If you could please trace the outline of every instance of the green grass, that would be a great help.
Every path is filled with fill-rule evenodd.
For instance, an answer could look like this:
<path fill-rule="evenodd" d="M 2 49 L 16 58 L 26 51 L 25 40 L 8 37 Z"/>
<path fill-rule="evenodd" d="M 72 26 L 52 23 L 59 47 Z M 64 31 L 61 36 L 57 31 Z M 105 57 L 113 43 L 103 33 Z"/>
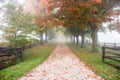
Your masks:
<path fill-rule="evenodd" d="M 38 46 L 37 46 L 31 49 L 26 50 L 23 54 L 23 59 L 24 61 L 19 63 L 15 65 L 2 70 L 0 70 L 0 80 L 16 80 L 27 72 L 39 65 L 41 63 L 47 58 L 48 58 L 48 57 L 55 47 L 55 44 L 46 44 L 48 45 Z"/>
<path fill-rule="evenodd" d="M 68 45 L 71 49 L 80 59 L 82 61 L 88 66 L 93 70 L 91 71 L 93 71 L 107 80 L 120 80 L 120 70 L 117 69 L 112 66 L 109 65 L 101 62 L 101 56 L 103 56 L 99 53 L 93 53 L 90 51 L 90 47 L 85 48 L 83 49 L 78 46 L 77 46 L 73 44 L 68 44 Z M 114 62 L 110 60 L 109 60 L 106 61 L 112 63 Z"/>

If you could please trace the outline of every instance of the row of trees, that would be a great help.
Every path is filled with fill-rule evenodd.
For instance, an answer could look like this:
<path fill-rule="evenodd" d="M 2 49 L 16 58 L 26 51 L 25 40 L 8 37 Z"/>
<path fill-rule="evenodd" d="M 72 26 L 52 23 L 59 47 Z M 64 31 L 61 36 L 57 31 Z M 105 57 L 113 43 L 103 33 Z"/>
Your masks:
<path fill-rule="evenodd" d="M 97 36 L 98 30 L 102 28 L 102 23 L 105 22 L 111 22 L 109 21 L 113 20 L 111 16 L 113 16 L 113 8 L 117 5 L 119 5 L 120 0 L 40 0 L 38 1 L 39 3 L 40 5 L 38 5 L 36 9 L 38 16 L 36 17 L 36 21 L 42 26 L 47 26 L 51 25 L 51 24 L 55 26 L 59 25 L 63 25 L 66 29 L 67 27 L 67 32 L 68 30 L 70 34 L 77 38 L 77 44 L 78 42 L 78 36 L 81 35 L 82 39 L 82 43 L 81 47 L 84 47 L 84 40 L 86 31 L 91 33 L 92 43 L 92 50 L 93 52 L 97 52 L 98 51 L 97 42 Z M 41 6 L 40 6 L 41 4 L 43 5 Z"/>
<path fill-rule="evenodd" d="M 34 7 L 34 11 L 33 15 L 32 12 L 25 12 L 23 8 L 18 4 L 16 0 L 13 0 L 9 2 L 8 0 L 7 5 L 5 1 L 5 6 L 5 7 L 1 9 L 4 10 L 5 18 L 4 16 L 5 22 L 4 27 L 2 27 L 4 31 L 5 33 L 6 31 L 5 38 L 10 41 L 10 39 L 13 40 L 17 40 L 16 38 L 19 36 L 25 36 L 26 38 L 26 34 L 30 34 L 32 33 L 36 34 L 40 34 L 41 40 L 43 44 L 43 34 L 46 33 L 46 43 L 47 41 L 48 29 L 54 26 L 59 26 L 61 25 L 65 27 L 68 33 L 72 35 L 73 40 L 74 40 L 76 36 L 77 41 L 77 45 L 79 41 L 79 35 L 82 38 L 81 47 L 84 47 L 84 42 L 85 34 L 87 33 L 91 33 L 92 43 L 92 51 L 95 52 L 97 51 L 97 32 L 103 27 L 102 24 L 104 22 L 109 22 L 113 20 L 111 16 L 113 16 L 113 7 L 117 5 L 119 5 L 120 0 L 36 0 L 37 2 L 37 6 L 36 3 Z M 111 29 L 115 28 L 116 30 L 116 27 L 114 27 Z M 4 3 L 4 1 L 0 1 Z M 117 28 L 119 28 L 118 26 Z"/>

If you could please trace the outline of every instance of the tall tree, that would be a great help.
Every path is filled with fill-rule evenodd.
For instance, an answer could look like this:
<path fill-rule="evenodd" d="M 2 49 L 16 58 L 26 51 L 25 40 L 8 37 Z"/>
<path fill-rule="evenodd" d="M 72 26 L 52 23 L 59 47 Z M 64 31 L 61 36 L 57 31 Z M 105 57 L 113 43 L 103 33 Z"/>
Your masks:
<path fill-rule="evenodd" d="M 14 0 L 10 2 L 8 0 L 8 2 L 5 6 L 4 8 L 6 9 L 4 13 L 5 13 L 5 17 L 3 18 L 7 21 L 6 22 L 5 21 L 6 25 L 2 27 L 2 29 L 4 33 L 5 37 L 4 35 L 4 38 L 9 41 L 14 39 L 14 41 L 17 40 L 17 36 L 22 35 L 20 34 L 24 34 L 31 33 L 32 32 L 32 28 L 34 27 L 33 17 L 34 18 L 32 14 L 28 13 L 24 13 L 22 6 L 20 5 L 19 4 L 16 0 Z"/>

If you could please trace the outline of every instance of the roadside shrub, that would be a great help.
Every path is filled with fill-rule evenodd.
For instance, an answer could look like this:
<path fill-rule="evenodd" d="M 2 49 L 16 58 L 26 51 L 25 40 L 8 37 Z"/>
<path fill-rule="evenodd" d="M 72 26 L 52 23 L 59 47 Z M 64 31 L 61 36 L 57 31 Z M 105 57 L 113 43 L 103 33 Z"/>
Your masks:
<path fill-rule="evenodd" d="M 23 46 L 29 43 L 27 39 L 25 38 L 27 37 L 15 37 L 17 38 L 12 37 L 10 39 L 9 37 L 10 46 L 14 47 L 18 47 Z"/>
<path fill-rule="evenodd" d="M 39 42 L 39 40 L 37 39 L 29 39 L 28 42 L 30 43 L 35 42 Z"/>

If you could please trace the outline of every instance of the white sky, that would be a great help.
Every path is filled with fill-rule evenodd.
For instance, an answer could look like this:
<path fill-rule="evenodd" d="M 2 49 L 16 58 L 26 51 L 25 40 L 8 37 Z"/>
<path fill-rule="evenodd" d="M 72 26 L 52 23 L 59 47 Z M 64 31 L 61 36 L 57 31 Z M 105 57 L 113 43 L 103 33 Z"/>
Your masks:
<path fill-rule="evenodd" d="M 99 42 L 105 42 L 116 43 L 120 43 L 120 33 L 116 32 L 117 31 L 114 31 L 105 33 L 99 32 L 98 34 L 98 38 Z"/>
<path fill-rule="evenodd" d="M 17 1 L 21 4 L 24 4 L 25 0 L 19 0 Z"/>

